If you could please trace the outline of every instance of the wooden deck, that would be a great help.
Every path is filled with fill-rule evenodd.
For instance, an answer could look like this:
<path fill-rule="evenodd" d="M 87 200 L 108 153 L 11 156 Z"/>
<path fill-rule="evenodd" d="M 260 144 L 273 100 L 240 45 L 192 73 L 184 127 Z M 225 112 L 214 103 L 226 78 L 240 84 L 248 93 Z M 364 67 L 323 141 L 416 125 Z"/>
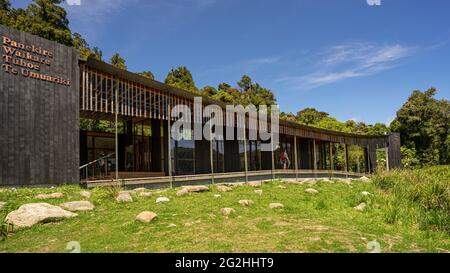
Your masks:
<path fill-rule="evenodd" d="M 369 174 L 324 170 L 300 170 L 296 172 L 293 170 L 278 170 L 272 171 L 268 171 L 256 171 L 245 173 L 246 172 L 241 172 L 214 174 L 190 175 L 186 176 L 171 176 L 152 177 L 125 179 L 119 179 L 119 181 L 111 180 L 102 180 L 83 182 L 82 185 L 88 188 L 98 187 L 119 186 L 126 188 L 136 188 L 140 187 L 151 188 L 159 188 L 178 187 L 190 185 L 202 185 L 226 183 L 236 183 L 249 182 L 264 181 L 276 179 L 290 179 L 327 178 L 338 178 L 342 179 L 349 178 L 360 178 Z"/>

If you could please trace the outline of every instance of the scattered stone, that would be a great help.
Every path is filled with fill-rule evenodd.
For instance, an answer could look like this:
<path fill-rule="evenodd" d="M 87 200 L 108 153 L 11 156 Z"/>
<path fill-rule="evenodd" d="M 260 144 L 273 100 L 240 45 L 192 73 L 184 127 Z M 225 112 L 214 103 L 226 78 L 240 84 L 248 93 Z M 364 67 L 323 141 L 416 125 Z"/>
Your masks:
<path fill-rule="evenodd" d="M 261 187 L 262 186 L 262 182 L 249 182 L 248 185 L 252 187 Z"/>
<path fill-rule="evenodd" d="M 147 211 L 143 211 L 145 212 L 142 212 L 136 216 L 136 221 L 139 221 L 145 223 L 149 223 L 155 219 L 156 217 L 157 219 L 157 214 L 153 212 Z"/>
<path fill-rule="evenodd" d="M 284 186 L 281 185 L 277 187 L 280 189 L 288 189 Z"/>
<path fill-rule="evenodd" d="M 59 193 L 45 194 L 40 194 L 35 197 L 37 199 L 42 199 L 40 200 L 49 199 L 59 199 L 64 197 L 64 195 L 65 194 L 57 192 Z"/>
<path fill-rule="evenodd" d="M 142 188 L 137 188 L 132 191 L 136 193 L 144 192 L 148 189 L 144 188 L 140 187 Z"/>
<path fill-rule="evenodd" d="M 61 204 L 59 206 L 64 209 L 72 212 L 83 211 L 90 211 L 94 210 L 95 207 L 91 202 L 87 201 L 76 201 L 72 202 L 69 202 Z"/>
<path fill-rule="evenodd" d="M 1 210 L 6 206 L 6 202 L 0 202 L 0 210 Z"/>
<path fill-rule="evenodd" d="M 194 193 L 209 191 L 209 187 L 205 186 L 185 186 L 184 185 L 183 190 L 187 190 L 189 193 L 196 192 Z"/>
<path fill-rule="evenodd" d="M 201 220 L 196 220 L 198 221 L 188 222 L 183 225 L 187 227 L 188 227 L 192 226 L 196 224 L 200 224 L 201 222 Z"/>
<path fill-rule="evenodd" d="M 263 193 L 263 191 L 261 190 L 255 190 L 254 192 L 255 194 L 262 195 Z"/>
<path fill-rule="evenodd" d="M 353 208 L 356 210 L 359 211 L 364 211 L 366 207 L 366 203 L 362 203 L 357 206 Z"/>
<path fill-rule="evenodd" d="M 175 194 L 178 196 L 183 196 L 189 194 L 189 193 L 188 189 L 185 188 L 180 190 Z"/>
<path fill-rule="evenodd" d="M 368 196 L 372 195 L 372 194 L 366 191 L 363 191 L 361 194 L 364 196 Z"/>
<path fill-rule="evenodd" d="M 174 228 L 178 226 L 175 224 L 171 224 L 167 226 L 169 227 L 167 228 Z"/>
<path fill-rule="evenodd" d="M 243 206 L 250 206 L 254 204 L 255 203 L 251 200 L 240 200 L 239 203 L 240 204 Z"/>
<path fill-rule="evenodd" d="M 152 193 L 150 192 L 140 192 L 139 195 L 141 197 L 147 198 L 152 196 Z"/>
<path fill-rule="evenodd" d="M 371 179 L 365 176 L 364 176 L 359 179 L 359 180 L 366 183 L 370 183 L 371 181 Z"/>
<path fill-rule="evenodd" d="M 221 210 L 220 211 L 223 216 L 228 216 L 236 211 L 232 208 L 221 208 Z"/>
<path fill-rule="evenodd" d="M 305 190 L 306 193 L 313 194 L 317 194 L 320 192 L 312 188 L 309 188 Z"/>
<path fill-rule="evenodd" d="M 220 198 L 222 196 L 219 194 L 215 194 L 214 197 L 216 198 Z"/>
<path fill-rule="evenodd" d="M 284 205 L 280 203 L 271 203 L 269 206 L 270 209 L 280 209 L 284 208 Z"/>
<path fill-rule="evenodd" d="M 220 192 L 227 192 L 232 190 L 233 189 L 227 186 L 221 185 L 219 185 L 218 187 L 217 185 L 217 190 Z"/>
<path fill-rule="evenodd" d="M 92 193 L 88 191 L 81 191 L 80 193 L 81 197 L 88 199 L 90 199 L 92 195 Z"/>
<path fill-rule="evenodd" d="M 39 223 L 55 222 L 60 220 L 75 217 L 79 215 L 65 210 L 60 207 L 51 205 L 46 203 L 33 203 L 23 205 L 16 210 L 11 212 L 6 216 L 5 220 L 7 223 L 12 225 L 16 228 L 30 227 Z"/>
<path fill-rule="evenodd" d="M 160 197 L 156 199 L 156 203 L 165 203 L 170 201 L 170 199 L 166 197 Z"/>
<path fill-rule="evenodd" d="M 322 182 L 331 183 L 332 181 L 328 178 L 322 178 L 321 180 Z"/>
<path fill-rule="evenodd" d="M 133 202 L 133 199 L 129 191 L 121 191 L 123 192 L 119 192 L 117 197 L 116 200 L 117 202 L 122 203 Z"/>
<path fill-rule="evenodd" d="M 314 179 L 306 179 L 302 181 L 299 183 L 304 184 L 308 184 L 313 185 L 317 183 L 318 182 Z"/>
<path fill-rule="evenodd" d="M 350 179 L 341 179 L 339 180 L 338 181 L 338 182 L 343 183 L 349 185 L 353 184 L 352 183 L 352 180 Z"/>

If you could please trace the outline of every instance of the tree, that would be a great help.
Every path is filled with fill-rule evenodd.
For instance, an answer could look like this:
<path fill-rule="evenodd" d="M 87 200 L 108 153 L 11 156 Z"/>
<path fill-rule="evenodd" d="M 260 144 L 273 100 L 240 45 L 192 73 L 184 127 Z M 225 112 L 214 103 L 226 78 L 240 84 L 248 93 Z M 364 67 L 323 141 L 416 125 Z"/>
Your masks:
<path fill-rule="evenodd" d="M 415 149 L 415 152 L 421 165 L 450 164 L 450 159 L 448 138 L 450 131 L 450 104 L 448 100 L 438 100 L 434 98 L 437 92 L 436 88 L 431 88 L 424 92 L 415 90 L 406 102 L 397 113 L 395 120 L 391 123 L 391 130 L 401 134 L 402 145 L 410 150 Z"/>
<path fill-rule="evenodd" d="M 307 125 L 311 125 L 319 123 L 321 120 L 329 116 L 329 114 L 325 112 L 320 112 L 318 111 L 314 108 L 306 108 L 297 113 L 297 121 L 303 124 Z"/>
<path fill-rule="evenodd" d="M 95 47 L 92 49 L 92 53 L 94 53 L 90 56 L 98 60 L 102 61 L 103 59 L 103 54 L 102 49 L 101 51 L 98 47 Z"/>
<path fill-rule="evenodd" d="M 154 74 L 150 71 L 145 71 L 138 73 L 138 74 L 146 78 L 153 80 L 155 79 Z"/>
<path fill-rule="evenodd" d="M 200 93 L 205 96 L 210 97 L 212 97 L 218 93 L 217 89 L 211 86 L 206 86 L 200 90 Z"/>
<path fill-rule="evenodd" d="M 198 89 L 195 85 L 192 74 L 191 73 L 185 66 L 181 66 L 176 69 L 172 68 L 170 72 L 168 74 L 165 80 L 165 83 L 172 86 L 189 91 L 196 93 L 198 93 Z"/>
<path fill-rule="evenodd" d="M 10 22 L 11 12 L 11 5 L 9 1 L 10 0 L 0 0 L 0 24 L 6 25 L 10 25 L 9 20 Z"/>
<path fill-rule="evenodd" d="M 111 57 L 110 62 L 110 64 L 118 68 L 123 70 L 127 70 L 127 67 L 125 63 L 126 62 L 124 58 L 123 58 L 117 53 L 116 53 Z"/>

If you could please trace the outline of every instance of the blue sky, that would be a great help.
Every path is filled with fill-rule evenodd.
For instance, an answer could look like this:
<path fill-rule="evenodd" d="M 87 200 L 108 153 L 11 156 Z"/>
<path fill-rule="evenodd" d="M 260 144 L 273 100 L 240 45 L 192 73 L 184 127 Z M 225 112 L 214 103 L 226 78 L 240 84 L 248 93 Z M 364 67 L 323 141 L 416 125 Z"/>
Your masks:
<path fill-rule="evenodd" d="M 342 121 L 352 119 L 369 123 L 381 122 L 388 124 L 413 90 L 425 90 L 432 86 L 438 88 L 438 98 L 450 99 L 450 0 L 381 0 L 381 6 L 369 6 L 364 0 L 120 0 L 81 0 L 81 6 L 64 5 L 68 12 L 72 30 L 82 33 L 90 44 L 103 49 L 105 60 L 117 51 L 126 58 L 129 71 L 151 70 L 159 81 L 163 81 L 171 67 L 185 65 L 190 69 L 199 88 L 208 85 L 216 86 L 223 81 L 234 85 L 244 73 L 250 75 L 253 80 L 274 91 L 283 112 L 295 112 L 306 107 L 312 107 L 328 112 Z M 31 1 L 21 0 L 11 0 L 13 7 L 25 7 Z"/>

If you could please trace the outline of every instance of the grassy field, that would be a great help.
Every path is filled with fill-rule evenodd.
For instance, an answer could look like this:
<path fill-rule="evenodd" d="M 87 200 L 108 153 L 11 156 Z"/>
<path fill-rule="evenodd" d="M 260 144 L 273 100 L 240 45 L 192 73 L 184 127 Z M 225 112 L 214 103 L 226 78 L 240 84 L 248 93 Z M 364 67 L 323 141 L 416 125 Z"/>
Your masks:
<path fill-rule="evenodd" d="M 231 192 L 219 193 L 213 185 L 210 192 L 192 194 L 182 197 L 176 196 L 176 190 L 154 191 L 151 198 L 142 198 L 135 195 L 133 203 L 119 204 L 114 199 L 117 189 L 94 189 L 91 200 L 96 206 L 95 211 L 79 213 L 79 217 L 55 223 L 39 225 L 10 234 L 0 245 L 0 252 L 66 252 L 67 242 L 80 241 L 81 252 L 369 252 L 368 243 L 376 240 L 380 245 L 382 252 L 450 252 L 449 211 L 450 167 L 436 167 L 429 169 L 376 175 L 371 184 L 353 180 L 353 184 L 320 182 L 314 185 L 296 185 L 278 181 L 262 184 L 263 195 L 254 193 L 256 188 L 248 186 L 235 187 Z M 1 220 L 7 213 L 26 203 L 40 202 L 33 197 L 39 193 L 64 192 L 65 199 L 47 201 L 52 204 L 81 200 L 78 187 L 70 186 L 54 189 L 19 189 L 15 191 L 0 192 L 0 201 L 6 201 L 7 205 L 0 213 Z M 137 223 L 134 218 L 142 211 L 152 211 L 158 214 L 157 220 L 148 224 Z M 236 212 L 228 218 L 220 215 L 220 209 L 225 207 L 235 208 Z M 274 202 L 284 203 L 284 208 L 279 210 L 269 210 L 269 204 Z M 242 199 L 250 199 L 256 203 L 250 207 L 244 207 L 237 203 Z M 158 204 L 154 201 L 162 195 L 171 198 L 170 203 Z M 363 202 L 367 203 L 366 211 L 360 212 L 353 208 Z M 304 192 L 309 187 L 315 188 L 320 194 L 312 195 Z M 363 190 L 373 194 L 367 197 L 362 195 Z M 221 198 L 215 198 L 214 194 L 221 194 Z M 167 227 L 173 223 L 178 227 Z"/>

